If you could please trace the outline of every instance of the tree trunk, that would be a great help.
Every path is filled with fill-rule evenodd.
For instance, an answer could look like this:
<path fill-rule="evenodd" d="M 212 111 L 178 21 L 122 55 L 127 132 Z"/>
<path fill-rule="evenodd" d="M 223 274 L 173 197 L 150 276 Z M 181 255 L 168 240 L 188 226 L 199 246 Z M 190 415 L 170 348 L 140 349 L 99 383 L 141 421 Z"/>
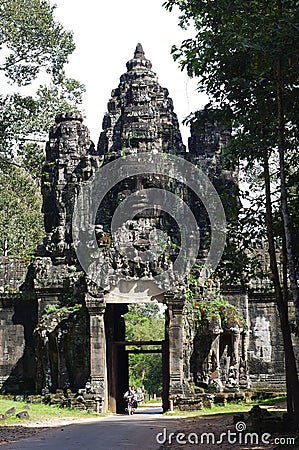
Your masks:
<path fill-rule="evenodd" d="M 293 250 L 291 232 L 291 226 L 288 208 L 285 166 L 285 142 L 284 129 L 285 127 L 284 120 L 283 99 L 282 82 L 281 60 L 279 60 L 277 64 L 277 103 L 278 125 L 278 147 L 279 155 L 280 177 L 281 201 L 281 206 L 285 239 L 287 259 L 289 272 L 290 284 L 294 305 L 295 307 L 296 323 L 299 330 L 299 293 Z"/>
<path fill-rule="evenodd" d="M 283 280 L 283 298 L 286 304 L 287 305 L 289 300 L 288 279 L 287 262 L 286 249 L 285 236 L 282 229 L 282 234 L 282 268 L 283 274 L 282 272 Z M 288 371 L 286 371 L 286 380 L 287 392 L 292 392 L 292 387 L 290 383 Z M 292 411 L 293 407 L 293 403 L 292 399 L 288 395 L 287 397 L 287 409 L 288 411 Z M 288 312 L 288 306 L 285 307 L 287 307 L 287 314 Z"/>
<path fill-rule="evenodd" d="M 3 255 L 6 257 L 8 256 L 8 242 L 6 238 L 4 241 Z"/>
<path fill-rule="evenodd" d="M 274 239 L 273 234 L 272 211 L 271 201 L 270 180 L 268 157 L 265 153 L 264 162 L 264 175 L 265 183 L 266 205 L 266 219 L 268 246 L 272 279 L 274 284 L 275 294 L 280 321 L 284 346 L 285 364 L 287 384 L 288 412 L 295 415 L 297 427 L 299 424 L 299 387 L 296 363 L 288 320 L 288 305 L 284 298 L 279 277 Z"/>

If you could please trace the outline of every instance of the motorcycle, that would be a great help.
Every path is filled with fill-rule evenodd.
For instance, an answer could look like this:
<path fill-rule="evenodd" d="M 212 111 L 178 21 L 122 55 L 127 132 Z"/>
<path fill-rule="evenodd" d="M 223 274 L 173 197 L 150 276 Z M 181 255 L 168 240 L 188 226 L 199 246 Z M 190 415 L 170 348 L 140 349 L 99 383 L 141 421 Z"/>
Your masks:
<path fill-rule="evenodd" d="M 128 415 L 133 415 L 133 414 L 135 411 L 135 405 L 136 401 L 131 396 L 126 399 L 127 401 L 127 406 L 126 410 L 128 413 Z"/>

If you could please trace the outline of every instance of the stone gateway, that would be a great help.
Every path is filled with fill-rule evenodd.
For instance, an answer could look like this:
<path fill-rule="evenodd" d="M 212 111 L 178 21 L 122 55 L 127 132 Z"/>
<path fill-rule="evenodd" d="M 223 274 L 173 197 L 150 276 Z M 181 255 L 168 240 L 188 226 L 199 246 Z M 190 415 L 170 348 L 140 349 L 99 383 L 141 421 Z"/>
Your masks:
<path fill-rule="evenodd" d="M 273 291 L 253 282 L 251 286 L 231 285 L 207 286 L 201 298 L 189 299 L 189 276 L 175 281 L 174 264 L 178 256 L 184 230 L 180 229 L 176 220 L 156 203 L 149 206 L 149 190 L 169 191 L 188 204 L 196 219 L 202 237 L 196 261 L 200 265 L 206 256 L 206 244 L 209 240 L 211 227 L 203 205 L 191 190 L 173 177 L 148 172 L 128 177 L 122 175 L 132 156 L 144 153 L 158 155 L 173 155 L 185 159 L 206 173 L 224 201 L 227 220 L 235 220 L 233 213 L 238 202 L 238 169 L 222 167 L 222 153 L 230 138 L 230 130 L 216 120 L 200 132 L 192 126 L 188 151 L 183 144 L 178 122 L 168 90 L 161 87 L 149 61 L 145 56 L 142 46 L 138 43 L 133 57 L 127 64 L 127 72 L 122 75 L 118 87 L 112 91 L 97 148 L 91 141 L 81 116 L 73 113 L 60 113 L 50 131 L 42 177 L 42 188 L 45 237 L 38 250 L 34 261 L 2 258 L 0 262 L 0 382 L 1 392 L 49 396 L 67 404 L 103 411 L 122 411 L 122 395 L 128 384 L 128 357 L 124 317 L 129 303 L 157 301 L 165 305 L 165 338 L 160 343 L 163 365 L 163 407 L 165 411 L 173 405 L 183 409 L 203 401 L 197 395 L 201 388 L 213 392 L 237 392 L 250 388 L 281 388 L 285 384 L 283 347 Z M 83 188 L 88 190 L 98 170 L 115 161 L 120 161 L 119 180 L 104 196 L 96 213 L 92 229 L 87 228 L 85 211 L 88 215 L 89 200 L 79 195 Z M 94 271 L 85 272 L 76 252 L 82 247 L 82 232 L 85 237 L 84 245 L 89 258 L 93 258 L 91 240 L 97 241 Z M 114 213 L 124 201 L 132 216 L 114 233 L 112 229 Z M 163 288 L 155 281 L 164 271 L 169 271 L 169 288 Z M 221 309 L 213 313 L 220 292 L 222 300 Z M 83 213 L 73 221 L 75 207 Z M 203 309 L 203 302 L 209 302 L 210 310 Z M 90 198 L 98 193 L 90 188 Z M 90 242 L 85 239 L 90 231 Z"/>

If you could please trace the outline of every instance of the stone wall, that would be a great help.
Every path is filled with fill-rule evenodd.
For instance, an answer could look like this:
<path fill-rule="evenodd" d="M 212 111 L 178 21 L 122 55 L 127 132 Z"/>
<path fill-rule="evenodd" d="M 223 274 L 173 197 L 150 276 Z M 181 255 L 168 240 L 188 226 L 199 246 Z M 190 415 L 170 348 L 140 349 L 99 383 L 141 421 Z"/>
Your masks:
<path fill-rule="evenodd" d="M 35 306 L 34 300 L 24 299 L 20 291 L 25 282 L 29 263 L 29 259 L 23 258 L 16 258 L 0 257 L 0 353 L 1 357 L 0 364 L 0 387 L 4 392 L 8 390 L 17 392 L 23 390 L 33 390 L 34 386 L 34 371 L 33 342 L 32 333 L 36 320 L 34 312 Z"/>
<path fill-rule="evenodd" d="M 14 312 L 15 300 L 11 299 L 0 299 L 0 352 L 1 356 L 0 369 L 0 379 L 1 387 L 10 375 L 13 369 L 23 354 L 25 346 L 24 334 L 22 325 L 16 325 L 13 320 Z"/>
<path fill-rule="evenodd" d="M 2 357 L 0 364 L 0 385 L 2 392 L 34 392 L 34 382 L 35 374 L 34 353 L 33 330 L 37 320 L 36 309 L 36 305 L 34 301 L 24 300 L 18 295 L 11 295 L 10 298 L 0 299 L 0 353 Z"/>
<path fill-rule="evenodd" d="M 22 258 L 4 257 L 0 257 L 0 295 L 4 293 L 7 294 L 20 291 L 18 290 L 24 282 L 26 277 L 27 272 L 27 268 L 30 262 L 30 258 Z"/>

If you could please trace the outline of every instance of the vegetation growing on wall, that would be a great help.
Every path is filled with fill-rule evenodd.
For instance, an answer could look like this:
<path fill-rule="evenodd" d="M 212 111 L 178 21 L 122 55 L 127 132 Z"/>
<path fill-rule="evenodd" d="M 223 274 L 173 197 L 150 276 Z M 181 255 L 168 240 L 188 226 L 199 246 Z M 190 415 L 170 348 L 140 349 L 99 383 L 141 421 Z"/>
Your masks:
<path fill-rule="evenodd" d="M 49 333 L 55 330 L 62 322 L 71 318 L 74 320 L 76 319 L 76 315 L 82 311 L 83 305 L 81 304 L 76 304 L 72 306 L 64 306 L 60 307 L 55 305 L 48 305 L 45 309 L 42 315 L 40 320 L 35 329 L 35 332 L 40 332 L 44 330 Z"/>
<path fill-rule="evenodd" d="M 237 308 L 226 300 L 220 297 L 210 300 L 209 299 L 205 300 L 195 300 L 193 303 L 193 307 L 197 310 L 198 314 L 197 318 L 198 326 L 203 327 L 207 327 L 208 323 L 213 323 L 223 329 L 229 330 L 235 327 L 244 328 L 245 326 L 245 321 L 238 311 Z"/>
<path fill-rule="evenodd" d="M 222 297 L 220 287 L 220 283 L 218 279 L 210 279 L 206 281 L 204 285 L 199 285 L 195 274 L 194 273 L 195 268 L 189 278 L 189 286 L 185 293 L 189 304 L 186 311 L 196 315 L 194 317 L 197 322 L 197 327 L 208 330 L 210 328 L 217 327 L 224 330 L 229 330 L 235 328 L 244 329 L 246 326 L 246 319 L 239 313 L 238 308 Z"/>

